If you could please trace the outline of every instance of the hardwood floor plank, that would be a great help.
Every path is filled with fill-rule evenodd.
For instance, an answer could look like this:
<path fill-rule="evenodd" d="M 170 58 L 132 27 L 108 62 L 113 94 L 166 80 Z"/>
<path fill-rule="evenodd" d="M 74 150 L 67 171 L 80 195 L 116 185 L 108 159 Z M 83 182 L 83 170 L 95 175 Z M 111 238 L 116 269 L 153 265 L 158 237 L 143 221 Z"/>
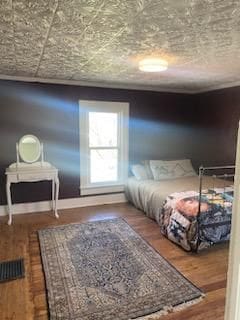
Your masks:
<path fill-rule="evenodd" d="M 48 320 L 48 315 L 45 282 L 41 261 L 37 230 L 56 225 L 60 225 L 72 223 L 83 223 L 89 221 L 121 217 L 127 221 L 132 227 L 137 232 L 164 257 L 191 281 L 205 292 L 206 296 L 203 301 L 186 309 L 168 315 L 160 318 L 166 320 L 224 320 L 224 315 L 225 293 L 228 256 L 228 247 L 226 244 L 217 246 L 198 254 L 187 253 L 164 237 L 160 233 L 159 226 L 153 221 L 149 219 L 140 211 L 128 204 L 113 204 L 115 205 L 96 206 L 83 208 L 60 210 L 60 219 L 56 220 L 50 212 L 13 216 L 13 226 L 6 225 L 6 217 L 0 217 L 0 260 L 9 260 L 24 257 L 26 272 L 26 278 L 0 284 L 0 320 Z"/>

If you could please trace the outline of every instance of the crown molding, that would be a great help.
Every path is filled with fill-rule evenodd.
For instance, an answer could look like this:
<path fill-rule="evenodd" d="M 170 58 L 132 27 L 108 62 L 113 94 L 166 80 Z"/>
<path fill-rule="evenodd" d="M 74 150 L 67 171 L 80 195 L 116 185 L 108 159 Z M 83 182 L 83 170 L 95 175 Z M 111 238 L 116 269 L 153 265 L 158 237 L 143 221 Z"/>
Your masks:
<path fill-rule="evenodd" d="M 229 83 L 216 85 L 210 86 L 207 88 L 201 89 L 194 92 L 194 94 L 203 93 L 205 93 L 218 90 L 230 88 L 236 87 L 240 86 L 240 80 L 236 81 L 230 82 Z"/>
<path fill-rule="evenodd" d="M 42 78 L 31 77 L 17 76 L 12 76 L 0 74 L 0 80 L 20 81 L 23 82 L 45 83 L 52 84 L 58 84 L 67 85 L 80 86 L 97 87 L 102 88 L 123 89 L 130 90 L 153 91 L 157 92 L 174 93 L 191 94 L 195 93 L 194 91 L 185 89 L 163 88 L 155 86 L 143 85 L 132 84 L 114 83 L 101 82 L 77 80 L 52 79 Z"/>
<path fill-rule="evenodd" d="M 193 95 L 194 94 L 204 93 L 213 91 L 218 90 L 230 88 L 240 86 L 240 80 L 231 82 L 224 84 L 214 85 L 207 88 L 200 89 L 196 90 L 190 89 L 185 89 L 163 88 L 155 86 L 133 84 L 115 83 L 102 82 L 79 80 L 55 79 L 40 78 L 20 76 L 6 75 L 0 74 L 0 80 L 4 80 L 26 82 L 38 83 L 57 84 L 66 85 L 92 87 L 107 88 L 116 89 L 133 90 L 148 91 L 159 92 L 172 93 L 189 94 Z"/>

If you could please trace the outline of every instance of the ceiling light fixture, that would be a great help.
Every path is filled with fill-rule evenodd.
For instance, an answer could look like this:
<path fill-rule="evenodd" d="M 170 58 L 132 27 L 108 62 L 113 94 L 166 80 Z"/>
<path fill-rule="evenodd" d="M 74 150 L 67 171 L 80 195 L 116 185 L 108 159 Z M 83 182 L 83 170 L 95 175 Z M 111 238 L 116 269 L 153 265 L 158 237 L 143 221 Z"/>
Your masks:
<path fill-rule="evenodd" d="M 144 58 L 146 59 L 142 59 L 139 63 L 139 70 L 145 72 L 161 72 L 167 70 L 168 66 L 168 62 L 166 60 L 158 58 Z"/>

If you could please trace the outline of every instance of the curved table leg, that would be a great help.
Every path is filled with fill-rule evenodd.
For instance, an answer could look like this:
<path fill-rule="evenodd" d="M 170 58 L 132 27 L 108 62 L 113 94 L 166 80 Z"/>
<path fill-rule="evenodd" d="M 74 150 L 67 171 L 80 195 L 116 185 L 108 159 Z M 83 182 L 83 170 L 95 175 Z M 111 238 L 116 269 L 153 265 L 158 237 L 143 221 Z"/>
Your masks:
<path fill-rule="evenodd" d="M 6 186 L 7 201 L 8 207 L 8 215 L 9 213 L 8 225 L 11 225 L 12 223 L 12 214 L 11 210 L 12 208 L 11 193 L 11 184 L 12 183 L 8 182 L 7 181 Z"/>
<path fill-rule="evenodd" d="M 55 180 L 56 187 L 55 200 L 55 211 L 54 209 L 55 213 L 55 217 L 58 218 L 59 218 L 59 216 L 57 210 L 58 201 L 59 193 L 59 181 L 58 176 Z"/>
<path fill-rule="evenodd" d="M 53 178 L 52 183 L 52 210 L 55 211 L 55 181 Z"/>

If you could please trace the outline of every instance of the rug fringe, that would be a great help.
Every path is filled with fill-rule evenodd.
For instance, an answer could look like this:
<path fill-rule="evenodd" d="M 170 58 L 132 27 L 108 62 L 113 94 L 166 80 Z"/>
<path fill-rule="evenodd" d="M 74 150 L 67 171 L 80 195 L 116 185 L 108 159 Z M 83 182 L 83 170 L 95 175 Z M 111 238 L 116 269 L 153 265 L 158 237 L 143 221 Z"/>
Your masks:
<path fill-rule="evenodd" d="M 161 310 L 157 312 L 146 316 L 136 318 L 133 320 L 157 320 L 161 317 L 169 314 L 170 313 L 183 310 L 188 307 L 193 305 L 197 304 L 202 301 L 205 296 L 203 293 L 202 296 L 196 299 L 186 302 L 183 303 L 174 307 L 170 306 L 167 306 L 165 307 Z"/>

